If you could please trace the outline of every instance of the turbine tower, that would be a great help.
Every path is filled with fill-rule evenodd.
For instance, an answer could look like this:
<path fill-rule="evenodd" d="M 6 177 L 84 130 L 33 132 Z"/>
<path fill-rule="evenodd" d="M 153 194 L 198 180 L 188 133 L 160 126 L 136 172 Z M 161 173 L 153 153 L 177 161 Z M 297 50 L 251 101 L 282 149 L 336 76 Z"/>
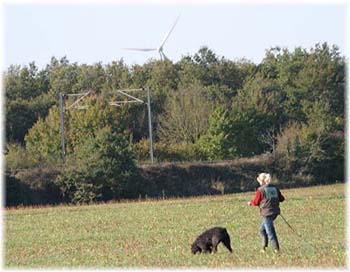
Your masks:
<path fill-rule="evenodd" d="M 162 61 L 163 60 L 168 59 L 164 53 L 163 49 L 164 47 L 164 45 L 175 27 L 180 17 L 180 14 L 176 19 L 170 30 L 167 33 L 163 39 L 160 45 L 156 48 L 123 48 L 127 50 L 140 51 L 146 52 L 153 51 L 158 51 L 159 54 Z"/>

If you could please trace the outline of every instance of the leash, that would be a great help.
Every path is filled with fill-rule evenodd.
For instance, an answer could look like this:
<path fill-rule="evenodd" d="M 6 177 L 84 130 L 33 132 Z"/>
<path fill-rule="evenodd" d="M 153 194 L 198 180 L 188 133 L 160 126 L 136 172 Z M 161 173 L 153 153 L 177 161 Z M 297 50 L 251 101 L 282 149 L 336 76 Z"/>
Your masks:
<path fill-rule="evenodd" d="M 302 238 L 300 234 L 297 233 L 295 229 L 291 226 L 283 216 L 282 214 L 279 214 L 284 221 L 287 225 L 298 237 Z"/>
<path fill-rule="evenodd" d="M 283 216 L 282 214 L 279 214 L 284 221 L 287 225 L 293 232 L 295 234 L 301 239 L 303 239 L 303 242 L 307 242 L 305 243 L 310 246 L 317 252 L 320 250 L 309 241 L 305 239 L 293 228 Z M 324 242 L 325 242 L 327 241 L 321 240 Z"/>

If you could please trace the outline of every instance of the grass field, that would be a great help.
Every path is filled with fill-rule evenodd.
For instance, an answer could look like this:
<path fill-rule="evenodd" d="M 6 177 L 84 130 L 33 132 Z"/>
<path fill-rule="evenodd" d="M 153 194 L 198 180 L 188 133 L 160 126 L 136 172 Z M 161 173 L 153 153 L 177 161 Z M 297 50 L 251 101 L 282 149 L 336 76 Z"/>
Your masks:
<path fill-rule="evenodd" d="M 261 222 L 258 207 L 248 207 L 246 203 L 254 197 L 254 192 L 220 196 L 170 200 L 121 203 L 81 206 L 69 206 L 8 210 L 4 211 L 4 264 L 6 268 L 155 268 L 273 268 L 346 268 L 346 231 L 345 184 L 336 184 L 309 188 L 282 190 L 287 200 L 281 205 L 282 214 L 302 238 L 293 233 L 280 217 L 276 219 L 275 224 L 281 247 L 281 254 L 274 255 L 270 247 L 266 253 L 260 253 L 260 238 L 258 230 Z M 223 245 L 219 246 L 217 254 L 191 255 L 190 245 L 200 232 L 215 225 L 225 226 L 231 235 L 232 255 Z"/>

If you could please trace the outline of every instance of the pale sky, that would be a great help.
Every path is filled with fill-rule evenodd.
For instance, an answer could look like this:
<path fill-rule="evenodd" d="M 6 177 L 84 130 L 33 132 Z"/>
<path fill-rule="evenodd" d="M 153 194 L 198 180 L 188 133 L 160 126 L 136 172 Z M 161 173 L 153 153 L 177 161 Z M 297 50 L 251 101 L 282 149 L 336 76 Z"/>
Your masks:
<path fill-rule="evenodd" d="M 91 64 L 99 62 L 106 64 L 122 58 L 128 65 L 144 63 L 152 58 L 159 59 L 158 52 L 140 52 L 128 51 L 121 49 L 128 47 L 157 47 L 161 42 L 179 14 L 180 18 L 164 47 L 164 52 L 168 58 L 176 62 L 183 56 L 195 54 L 203 46 L 207 46 L 218 55 L 233 60 L 244 58 L 259 63 L 265 55 L 265 50 L 275 46 L 286 47 L 291 50 L 299 46 L 309 49 L 317 43 L 325 42 L 336 45 L 340 48 L 342 55 L 346 55 L 346 39 L 347 8 L 344 1 L 327 2 L 305 1 L 290 2 L 262 1 L 262 5 L 255 1 L 245 4 L 241 1 L 218 1 L 206 1 L 201 4 L 196 1 L 185 2 L 181 0 L 178 5 L 173 1 L 165 6 L 159 1 L 143 1 L 130 4 L 126 1 L 106 1 L 98 2 L 66 1 L 47 4 L 42 1 L 15 1 L 15 5 L 10 1 L 3 2 L 3 65 L 5 70 L 10 64 L 26 65 L 33 60 L 40 68 L 49 63 L 52 56 L 59 58 L 66 56 L 70 62 Z"/>

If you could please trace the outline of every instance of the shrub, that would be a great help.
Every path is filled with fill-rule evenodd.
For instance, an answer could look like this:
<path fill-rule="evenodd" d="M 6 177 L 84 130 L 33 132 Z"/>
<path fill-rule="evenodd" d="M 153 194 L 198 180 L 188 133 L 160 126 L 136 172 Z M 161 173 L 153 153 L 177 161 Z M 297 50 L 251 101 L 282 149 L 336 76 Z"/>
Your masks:
<path fill-rule="evenodd" d="M 134 160 L 134 155 L 130 149 L 127 141 L 123 135 L 112 132 L 108 126 L 96 133 L 95 137 L 88 138 L 82 145 L 77 148 L 73 159 L 67 162 L 74 166 L 66 168 L 56 181 L 60 187 L 63 194 L 74 202 L 86 202 L 115 199 L 132 195 L 133 180 L 136 173 L 136 166 Z"/>
<path fill-rule="evenodd" d="M 344 136 L 342 132 L 332 133 L 322 130 L 317 131 L 314 127 L 294 123 L 290 123 L 277 138 L 277 144 L 275 154 L 275 161 L 277 169 L 281 177 L 287 177 L 301 180 L 300 176 L 305 181 L 322 183 L 327 182 L 333 182 L 339 180 L 343 180 L 344 176 L 343 170 L 344 156 Z"/>
<path fill-rule="evenodd" d="M 19 169 L 25 169 L 33 167 L 37 162 L 34 157 L 29 155 L 25 148 L 21 145 L 16 143 L 6 144 L 5 158 L 6 164 L 6 169 L 10 171 L 13 171 Z"/>
<path fill-rule="evenodd" d="M 205 156 L 201 152 L 197 144 L 190 143 L 186 142 L 173 143 L 165 142 L 156 142 L 154 145 L 154 156 L 155 160 L 159 162 L 172 161 L 193 161 L 205 159 Z M 136 155 L 137 161 L 142 162 L 142 161 L 146 162 L 150 160 L 150 145 L 148 139 L 144 139 L 133 145 L 133 149 Z"/>
<path fill-rule="evenodd" d="M 39 158 L 45 158 L 52 157 L 60 159 L 61 154 L 61 139 L 59 117 L 59 111 L 58 107 L 54 106 L 49 111 L 49 113 L 45 119 L 39 118 L 32 128 L 28 132 L 28 133 L 25 137 L 25 142 L 27 151 L 34 157 Z"/>
<path fill-rule="evenodd" d="M 297 123 L 290 123 L 282 132 L 277 138 L 277 143 L 275 151 L 275 156 L 278 168 L 279 169 L 287 175 L 294 173 L 292 172 L 297 172 L 301 165 L 299 160 L 303 157 L 301 153 L 302 153 L 301 140 L 301 125 Z"/>

